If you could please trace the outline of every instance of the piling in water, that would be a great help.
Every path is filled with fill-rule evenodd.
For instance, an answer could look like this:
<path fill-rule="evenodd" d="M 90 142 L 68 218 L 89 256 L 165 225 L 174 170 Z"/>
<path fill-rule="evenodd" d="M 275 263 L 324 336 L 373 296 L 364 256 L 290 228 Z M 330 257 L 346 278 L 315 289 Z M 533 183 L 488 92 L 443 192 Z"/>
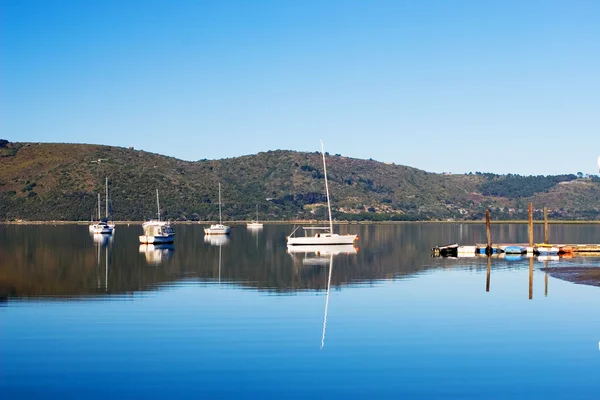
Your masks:
<path fill-rule="evenodd" d="M 544 218 L 544 242 L 545 244 L 549 244 L 549 239 L 548 222 L 547 207 L 545 207 L 543 208 Z"/>
<path fill-rule="evenodd" d="M 490 221 L 490 217 L 489 210 L 486 210 L 486 228 L 487 240 L 486 253 L 489 257 L 493 252 L 492 247 L 491 236 Z"/>
<path fill-rule="evenodd" d="M 528 209 L 528 229 L 529 243 L 529 247 L 533 247 L 534 243 L 533 222 L 533 207 L 531 202 L 529 202 Z"/>

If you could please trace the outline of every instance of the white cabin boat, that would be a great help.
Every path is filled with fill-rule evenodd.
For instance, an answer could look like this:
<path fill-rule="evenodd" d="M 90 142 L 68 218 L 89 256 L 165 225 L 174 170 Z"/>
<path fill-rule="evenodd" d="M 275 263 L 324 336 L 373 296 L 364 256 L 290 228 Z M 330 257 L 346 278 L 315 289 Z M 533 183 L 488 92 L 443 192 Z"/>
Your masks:
<path fill-rule="evenodd" d="M 160 221 L 160 211 L 158 189 L 157 192 L 158 220 L 153 220 L 142 223 L 142 226 L 144 234 L 139 236 L 139 240 L 141 244 L 164 244 L 173 243 L 175 234 L 174 230 L 167 221 Z"/>
<path fill-rule="evenodd" d="M 294 236 L 295 232 L 300 228 L 296 228 L 287 238 L 287 242 L 288 246 L 304 245 L 351 245 L 358 239 L 357 235 L 350 234 L 342 235 L 333 232 L 333 225 L 330 200 L 328 185 L 326 164 L 323 143 L 321 142 L 323 162 L 325 184 L 327 200 L 329 219 L 329 227 L 302 227 L 305 232 L 305 236 Z"/>
<path fill-rule="evenodd" d="M 221 187 L 219 182 L 219 224 L 214 224 L 207 228 L 203 228 L 206 235 L 226 235 L 230 233 L 230 227 L 225 225 L 222 223 L 221 206 Z"/>
<path fill-rule="evenodd" d="M 167 221 L 161 221 L 152 220 L 146 222 L 142 224 L 144 234 L 138 237 L 141 244 L 164 244 L 173 243 L 175 234 L 173 229 Z"/>

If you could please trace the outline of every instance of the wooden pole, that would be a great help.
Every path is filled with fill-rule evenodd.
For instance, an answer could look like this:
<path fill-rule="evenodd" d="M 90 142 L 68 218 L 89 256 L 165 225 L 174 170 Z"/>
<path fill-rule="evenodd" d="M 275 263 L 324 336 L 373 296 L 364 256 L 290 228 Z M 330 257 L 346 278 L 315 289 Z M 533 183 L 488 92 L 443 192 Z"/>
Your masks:
<path fill-rule="evenodd" d="M 486 210 L 486 226 L 487 242 L 486 253 L 488 256 L 492 254 L 491 230 L 490 223 L 490 215 L 489 210 Z"/>
<path fill-rule="evenodd" d="M 529 299 L 531 300 L 533 297 L 533 268 L 534 262 L 533 258 L 529 258 Z"/>
<path fill-rule="evenodd" d="M 549 239 L 548 222 L 547 207 L 545 207 L 543 208 L 544 218 L 544 243 L 547 244 L 549 243 Z"/>
<path fill-rule="evenodd" d="M 490 287 L 491 269 L 491 257 L 488 257 L 487 260 L 487 268 L 486 287 L 486 292 L 488 292 L 490 291 Z"/>
<path fill-rule="evenodd" d="M 533 207 L 531 202 L 529 202 L 528 209 L 528 226 L 529 246 L 533 247 L 534 243 L 533 222 Z"/>

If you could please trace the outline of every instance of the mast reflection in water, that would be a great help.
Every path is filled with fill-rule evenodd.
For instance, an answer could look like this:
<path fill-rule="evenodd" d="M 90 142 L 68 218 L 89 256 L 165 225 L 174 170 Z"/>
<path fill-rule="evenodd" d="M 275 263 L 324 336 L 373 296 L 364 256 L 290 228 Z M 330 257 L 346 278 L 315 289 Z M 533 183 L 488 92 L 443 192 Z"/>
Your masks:
<path fill-rule="evenodd" d="M 230 238 L 205 238 L 201 225 L 178 225 L 178 239 L 172 248 L 139 247 L 139 226 L 120 226 L 114 239 L 88 236 L 86 226 L 0 226 L 0 359 L 7 360 L 7 368 L 0 368 L 0 392 L 7 398 L 138 398 L 173 397 L 216 398 L 324 397 L 333 398 L 476 398 L 482 395 L 499 398 L 593 398 L 600 390 L 597 377 L 600 322 L 595 317 L 600 299 L 600 289 L 556 279 L 553 271 L 563 265 L 569 270 L 600 268 L 599 257 L 552 260 L 475 257 L 454 259 L 430 258 L 430 248 L 436 243 L 484 241 L 486 234 L 484 224 L 339 225 L 340 233 L 357 233 L 361 239 L 359 252 L 355 247 L 300 248 L 287 251 L 285 238 L 290 226 L 266 224 L 259 234 L 243 229 L 233 229 Z M 550 235 L 558 242 L 600 242 L 598 226 L 552 225 Z M 527 225 L 491 226 L 498 241 L 521 241 L 527 237 Z"/>

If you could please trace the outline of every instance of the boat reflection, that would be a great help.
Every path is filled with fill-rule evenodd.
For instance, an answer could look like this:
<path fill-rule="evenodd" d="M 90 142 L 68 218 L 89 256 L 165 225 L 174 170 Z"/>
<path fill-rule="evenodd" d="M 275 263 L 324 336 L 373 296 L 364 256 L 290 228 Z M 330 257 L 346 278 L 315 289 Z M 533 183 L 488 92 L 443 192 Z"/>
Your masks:
<path fill-rule="evenodd" d="M 228 235 L 222 235 L 219 234 L 215 235 L 205 235 L 204 238 L 205 243 L 207 243 L 214 246 L 218 246 L 227 245 L 230 241 L 230 239 Z"/>
<path fill-rule="evenodd" d="M 93 236 L 94 242 L 97 249 L 96 281 L 96 289 L 99 290 L 103 288 L 104 292 L 108 292 L 109 261 L 109 246 L 112 249 L 113 236 L 99 233 L 95 233 Z M 101 271 L 101 262 L 102 254 L 101 249 L 104 248 L 104 283 L 102 282 Z"/>
<path fill-rule="evenodd" d="M 114 237 L 113 235 L 109 235 L 98 233 L 94 233 L 92 236 L 95 244 L 98 244 L 104 247 L 110 245 L 108 244 L 112 244 Z"/>
<path fill-rule="evenodd" d="M 158 265 L 167 260 L 171 258 L 174 250 L 173 244 L 161 244 L 157 245 L 149 244 L 141 244 L 139 247 L 139 253 L 145 254 L 146 262 L 151 265 Z"/>
<path fill-rule="evenodd" d="M 560 259 L 559 255 L 538 255 L 537 258 L 537 260 L 541 262 L 550 261 L 560 261 Z"/>
<path fill-rule="evenodd" d="M 326 265 L 330 263 L 330 258 L 334 256 L 343 254 L 350 255 L 356 254 L 358 252 L 358 248 L 351 245 L 326 245 L 324 246 L 312 245 L 306 246 L 288 246 L 287 251 L 292 257 L 294 259 L 303 255 L 302 260 L 302 264 L 307 265 Z"/>

